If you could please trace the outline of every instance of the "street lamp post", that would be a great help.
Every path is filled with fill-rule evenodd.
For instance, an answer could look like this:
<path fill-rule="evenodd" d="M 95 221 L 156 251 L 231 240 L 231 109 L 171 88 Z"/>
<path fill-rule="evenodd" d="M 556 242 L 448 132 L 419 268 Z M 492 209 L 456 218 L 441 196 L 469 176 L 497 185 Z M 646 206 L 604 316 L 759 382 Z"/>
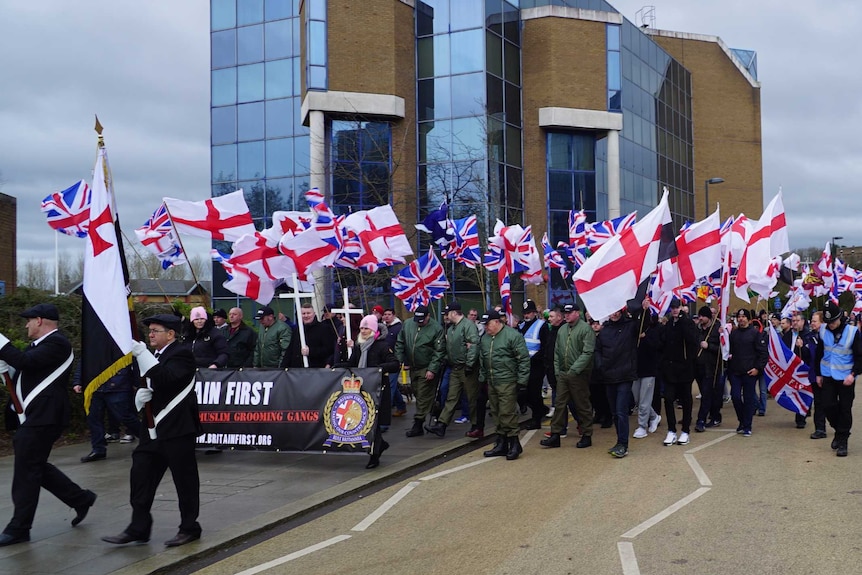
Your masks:
<path fill-rule="evenodd" d="M 724 183 L 724 179 L 719 177 L 709 178 L 710 179 L 705 180 L 705 218 L 709 217 L 709 208 L 710 210 L 709 201 L 709 184 L 719 184 Z"/>
<path fill-rule="evenodd" d="M 837 254 L 837 248 L 835 244 L 837 240 L 845 239 L 841 236 L 835 236 L 833 237 L 832 237 L 830 242 L 831 248 L 831 254 L 833 262 L 833 267 L 834 265 L 835 258 Z"/>

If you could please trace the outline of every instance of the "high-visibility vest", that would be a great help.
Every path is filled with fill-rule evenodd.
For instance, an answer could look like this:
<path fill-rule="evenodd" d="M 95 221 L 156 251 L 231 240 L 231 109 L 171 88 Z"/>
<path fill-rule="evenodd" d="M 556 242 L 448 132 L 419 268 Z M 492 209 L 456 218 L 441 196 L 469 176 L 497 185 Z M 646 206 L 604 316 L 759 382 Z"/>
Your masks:
<path fill-rule="evenodd" d="M 821 376 L 830 377 L 836 380 L 842 380 L 852 372 L 854 363 L 852 345 L 857 331 L 857 327 L 847 324 L 844 329 L 837 344 L 835 341 L 835 337 L 832 331 L 828 330 L 825 325 L 820 326 L 820 334 L 824 348 L 824 353 L 821 363 Z"/>

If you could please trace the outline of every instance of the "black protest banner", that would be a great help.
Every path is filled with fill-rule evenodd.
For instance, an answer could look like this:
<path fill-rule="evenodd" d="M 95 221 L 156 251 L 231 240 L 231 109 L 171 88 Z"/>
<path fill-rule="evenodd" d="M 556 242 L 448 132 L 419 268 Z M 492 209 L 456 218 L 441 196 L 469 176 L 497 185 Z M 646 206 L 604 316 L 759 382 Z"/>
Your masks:
<path fill-rule="evenodd" d="M 374 440 L 382 374 L 378 368 L 336 369 L 309 369 L 282 370 L 230 370 L 198 369 L 195 386 L 204 433 L 196 439 L 199 446 L 221 446 L 240 449 L 299 451 L 325 451 L 364 452 Z"/>

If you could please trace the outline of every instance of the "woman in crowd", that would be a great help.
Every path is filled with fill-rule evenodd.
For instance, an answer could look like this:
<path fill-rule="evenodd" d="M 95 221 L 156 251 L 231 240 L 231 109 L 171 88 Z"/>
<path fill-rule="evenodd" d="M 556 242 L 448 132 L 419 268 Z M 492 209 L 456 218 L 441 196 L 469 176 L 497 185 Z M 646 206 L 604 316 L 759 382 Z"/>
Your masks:
<path fill-rule="evenodd" d="M 228 348 L 227 343 L 221 331 L 215 328 L 214 320 L 209 317 L 204 307 L 199 306 L 192 309 L 190 315 L 191 325 L 187 325 L 185 330 L 184 341 L 194 354 L 197 368 L 224 368 L 228 360 Z"/>

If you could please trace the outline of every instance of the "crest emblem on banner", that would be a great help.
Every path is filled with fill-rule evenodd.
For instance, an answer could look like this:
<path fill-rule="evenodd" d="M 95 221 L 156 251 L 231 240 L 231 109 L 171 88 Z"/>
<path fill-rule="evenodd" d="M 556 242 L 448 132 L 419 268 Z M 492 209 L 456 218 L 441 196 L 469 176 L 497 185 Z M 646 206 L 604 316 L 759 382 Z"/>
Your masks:
<path fill-rule="evenodd" d="M 355 376 L 347 376 L 342 381 L 342 390 L 334 392 L 327 401 L 324 410 L 324 425 L 329 437 L 324 443 L 324 447 L 331 447 L 334 443 L 340 446 L 347 445 L 359 445 L 363 448 L 370 447 L 367 435 L 373 427 L 376 415 L 373 399 L 369 393 L 361 390 L 362 378 Z"/>

